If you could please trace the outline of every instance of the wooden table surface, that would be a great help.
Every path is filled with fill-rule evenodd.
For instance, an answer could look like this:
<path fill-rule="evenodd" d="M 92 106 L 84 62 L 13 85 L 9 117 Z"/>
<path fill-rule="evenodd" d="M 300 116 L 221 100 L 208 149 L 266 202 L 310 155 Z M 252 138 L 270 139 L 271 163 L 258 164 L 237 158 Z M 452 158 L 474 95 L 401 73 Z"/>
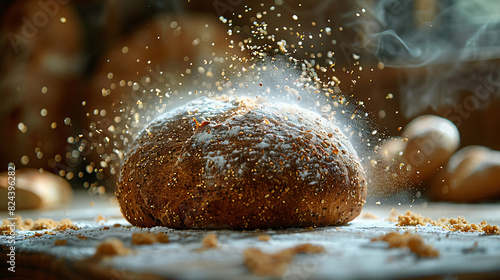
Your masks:
<path fill-rule="evenodd" d="M 243 263 L 243 250 L 254 246 L 265 252 L 274 252 L 303 243 L 310 243 L 323 246 L 327 252 L 320 254 L 295 256 L 283 279 L 374 279 L 411 278 L 425 276 L 455 275 L 460 279 L 500 279 L 500 235 L 487 235 L 480 233 L 451 232 L 435 226 L 397 227 L 394 222 L 388 220 L 392 207 L 401 214 L 408 210 L 433 218 L 462 216 L 471 222 L 485 221 L 494 225 L 500 225 L 500 204 L 462 204 L 422 203 L 418 204 L 378 203 L 372 199 L 365 205 L 364 213 L 374 214 L 378 219 L 360 217 L 345 226 L 323 228 L 253 231 L 211 231 L 217 234 L 219 245 L 215 249 L 200 251 L 202 238 L 209 232 L 200 230 L 174 230 L 162 227 L 143 229 L 132 227 L 122 216 L 117 205 L 109 198 L 90 197 L 85 193 L 76 193 L 74 201 L 68 209 L 31 211 L 17 211 L 23 218 L 51 218 L 57 220 L 68 217 L 82 229 L 76 231 L 72 230 L 28 238 L 37 232 L 31 231 L 18 231 L 16 238 L 16 275 L 7 271 L 5 260 L 7 252 L 3 249 L 0 275 L 45 279 L 154 279 L 158 278 L 177 279 L 262 279 L 249 272 Z M 370 239 L 392 231 L 404 232 L 408 231 L 420 234 L 426 243 L 430 244 L 440 252 L 440 258 L 419 258 L 408 250 L 397 248 L 389 249 L 385 242 L 371 242 Z M 97 263 L 84 262 L 93 255 L 98 244 L 107 238 L 120 238 L 125 245 L 133 250 L 131 254 L 107 259 Z M 130 245 L 131 234 L 141 232 L 165 232 L 170 238 L 170 244 Z M 268 242 L 258 241 L 259 234 L 269 234 L 272 239 Z M 56 239 L 68 240 L 67 246 L 53 246 Z M 95 221 L 99 215 L 106 217 L 107 221 Z M 87 236 L 84 241 L 76 235 Z M 2 212 L 2 218 L 6 217 L 8 213 Z M 112 227 L 116 224 L 124 225 L 119 227 Z M 1 236 L 3 244 L 6 237 Z"/>

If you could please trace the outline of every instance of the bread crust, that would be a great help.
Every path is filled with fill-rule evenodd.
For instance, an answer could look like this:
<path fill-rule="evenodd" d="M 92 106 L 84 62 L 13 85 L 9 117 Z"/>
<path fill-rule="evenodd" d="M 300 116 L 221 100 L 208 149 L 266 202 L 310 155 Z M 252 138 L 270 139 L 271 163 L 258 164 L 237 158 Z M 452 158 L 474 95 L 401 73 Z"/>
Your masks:
<path fill-rule="evenodd" d="M 364 172 L 354 148 L 336 126 L 312 112 L 290 104 L 262 104 L 246 99 L 225 102 L 202 97 L 157 118 L 136 138 L 127 154 L 120 175 L 116 194 L 125 218 L 134 225 L 143 227 L 164 226 L 181 229 L 186 228 L 226 228 L 235 229 L 280 228 L 337 225 L 351 221 L 360 214 L 367 190 Z"/>

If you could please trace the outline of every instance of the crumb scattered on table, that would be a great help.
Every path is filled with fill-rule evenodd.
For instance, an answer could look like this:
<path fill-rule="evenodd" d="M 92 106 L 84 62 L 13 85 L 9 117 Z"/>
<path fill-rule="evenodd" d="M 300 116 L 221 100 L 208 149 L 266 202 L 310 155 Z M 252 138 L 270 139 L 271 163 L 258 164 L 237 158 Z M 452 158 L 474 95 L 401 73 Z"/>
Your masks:
<path fill-rule="evenodd" d="M 451 231 L 470 232 L 482 232 L 488 234 L 500 234 L 500 230 L 499 226 L 490 225 L 485 222 L 484 221 L 478 224 L 470 223 L 463 217 L 453 218 L 441 218 L 438 220 L 433 220 L 428 217 L 424 217 L 418 214 L 407 211 L 404 215 L 399 215 L 398 219 L 397 226 L 416 226 L 420 225 L 424 226 L 428 224 L 435 226 L 438 226 Z"/>
<path fill-rule="evenodd" d="M 165 233 L 160 232 L 155 235 L 156 237 L 157 242 L 160 243 L 169 243 L 170 241 L 168 237 Z"/>
<path fill-rule="evenodd" d="M 140 233 L 135 233 L 132 235 L 131 244 L 133 245 L 137 245 L 150 244 L 155 243 L 156 239 L 153 235 L 147 232 L 138 232 Z"/>
<path fill-rule="evenodd" d="M 79 228 L 75 225 L 73 223 L 70 219 L 63 219 L 57 223 L 56 221 L 56 227 L 52 229 L 54 229 L 56 231 L 64 231 L 68 229 L 79 230 Z M 36 222 L 35 223 L 36 225 Z"/>
<path fill-rule="evenodd" d="M 292 248 L 295 253 L 302 253 L 313 254 L 322 253 L 325 251 L 323 247 L 321 246 L 312 245 L 309 243 L 305 243 Z"/>
<path fill-rule="evenodd" d="M 134 245 L 140 245 L 158 243 L 169 243 L 169 241 L 168 236 L 161 232 L 159 233 L 140 232 L 138 233 L 134 233 L 132 236 L 131 244 Z"/>
<path fill-rule="evenodd" d="M 13 217 L 16 219 L 12 221 L 15 222 L 15 229 L 23 231 L 49 230 L 60 231 L 64 231 L 68 229 L 78 230 L 79 228 L 69 219 L 63 219 L 58 222 L 52 219 L 40 218 L 35 221 L 29 218 L 23 219 L 19 214 Z M 11 230 L 9 226 L 12 222 L 4 218 L 0 227 L 0 232 L 3 234 L 9 234 Z"/>
<path fill-rule="evenodd" d="M 396 232 L 392 232 L 370 240 L 373 242 L 378 241 L 384 241 L 388 243 L 390 248 L 408 248 L 420 257 L 433 258 L 439 257 L 439 251 L 436 250 L 430 245 L 425 244 L 425 243 L 420 235 L 407 232 L 401 234 Z"/>
<path fill-rule="evenodd" d="M 201 241 L 204 248 L 213 248 L 217 247 L 218 243 L 217 237 L 216 234 L 212 233 L 208 234 L 207 234 Z"/>
<path fill-rule="evenodd" d="M 114 238 L 111 238 L 106 240 L 97 246 L 95 256 L 93 257 L 117 256 L 121 256 L 129 254 L 131 250 L 129 248 L 125 247 L 122 241 L 118 239 Z"/>
<path fill-rule="evenodd" d="M 258 236 L 258 240 L 261 241 L 267 242 L 270 241 L 271 237 L 270 235 L 264 234 L 265 235 L 260 235 Z"/>
<path fill-rule="evenodd" d="M 254 274 L 260 276 L 271 276 L 278 277 L 283 275 L 291 262 L 294 255 L 298 253 L 307 253 L 311 254 L 324 252 L 324 248 L 320 246 L 316 246 L 308 243 L 306 244 L 302 244 L 292 248 L 285 249 L 273 254 L 267 254 L 256 248 L 249 248 L 244 250 L 243 254 L 245 258 L 244 262 L 248 269 Z"/>
<path fill-rule="evenodd" d="M 46 231 L 42 233 L 38 232 L 30 236 L 27 236 L 26 239 L 34 238 L 39 237 L 46 235 L 55 235 L 55 233 L 54 232 Z"/>

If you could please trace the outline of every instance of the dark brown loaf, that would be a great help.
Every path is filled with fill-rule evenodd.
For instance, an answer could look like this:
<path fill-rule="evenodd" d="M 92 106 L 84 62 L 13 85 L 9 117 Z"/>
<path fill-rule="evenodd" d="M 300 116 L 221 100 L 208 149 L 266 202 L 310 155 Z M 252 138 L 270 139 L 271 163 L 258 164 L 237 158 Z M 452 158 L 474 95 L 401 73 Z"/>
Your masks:
<path fill-rule="evenodd" d="M 365 200 L 367 190 L 364 172 L 354 149 L 337 127 L 313 112 L 288 104 L 261 104 L 245 99 L 228 102 L 218 101 L 203 97 L 167 113 L 154 120 L 135 140 L 124 161 L 116 194 L 124 216 L 134 225 L 143 227 L 164 226 L 175 228 L 225 228 L 238 229 L 303 227 L 336 225 L 349 222 L 359 215 Z"/>

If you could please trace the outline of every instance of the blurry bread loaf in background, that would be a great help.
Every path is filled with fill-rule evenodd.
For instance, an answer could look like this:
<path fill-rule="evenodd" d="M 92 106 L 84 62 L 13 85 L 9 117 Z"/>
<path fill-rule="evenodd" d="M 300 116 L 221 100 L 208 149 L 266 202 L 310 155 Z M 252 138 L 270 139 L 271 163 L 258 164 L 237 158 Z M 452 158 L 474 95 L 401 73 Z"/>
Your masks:
<path fill-rule="evenodd" d="M 59 176 L 47 171 L 40 173 L 39 170 L 25 168 L 27 169 L 16 170 L 14 177 L 7 172 L 0 173 L 0 210 L 8 210 L 8 206 L 14 205 L 17 210 L 47 208 L 57 208 L 69 203 L 72 199 L 73 193 L 71 186 L 67 181 Z M 15 197 L 14 204 L 8 197 Z M 10 194 L 15 191 L 15 196 Z"/>

